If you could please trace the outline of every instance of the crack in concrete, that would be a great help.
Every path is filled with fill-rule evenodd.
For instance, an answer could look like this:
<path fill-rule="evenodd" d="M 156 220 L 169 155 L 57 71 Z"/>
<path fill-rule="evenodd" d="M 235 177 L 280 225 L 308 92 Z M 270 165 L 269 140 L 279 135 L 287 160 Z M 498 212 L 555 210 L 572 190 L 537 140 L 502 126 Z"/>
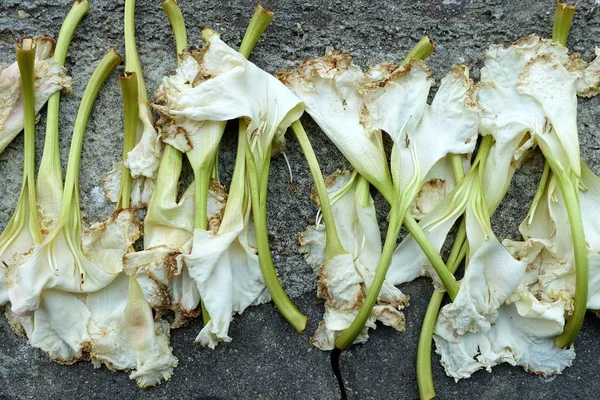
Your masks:
<path fill-rule="evenodd" d="M 340 400 L 347 400 L 347 395 L 341 371 L 340 360 L 341 351 L 335 347 L 330 353 L 330 361 L 332 370 L 337 380 L 339 386 L 340 392 Z"/>

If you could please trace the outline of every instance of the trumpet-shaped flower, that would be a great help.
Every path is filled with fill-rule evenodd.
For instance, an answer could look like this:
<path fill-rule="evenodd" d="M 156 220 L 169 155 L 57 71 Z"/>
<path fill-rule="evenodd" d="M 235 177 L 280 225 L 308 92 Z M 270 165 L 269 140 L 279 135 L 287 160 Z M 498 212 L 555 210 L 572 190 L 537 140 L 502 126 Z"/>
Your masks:
<path fill-rule="evenodd" d="M 195 316 L 200 300 L 200 294 L 186 267 L 177 264 L 176 257 L 180 254 L 189 254 L 192 248 L 192 240 L 194 229 L 194 189 L 191 185 L 177 202 L 177 170 L 170 169 L 174 165 L 166 162 L 165 167 L 159 169 L 157 180 L 158 189 L 155 191 L 144 222 L 144 250 L 126 254 L 125 259 L 125 271 L 129 274 L 135 274 L 146 299 L 154 309 L 160 312 L 170 309 L 177 312 L 173 327 L 184 325 L 189 316 Z M 220 223 L 227 196 L 224 189 L 214 181 L 209 192 L 208 213 L 210 224 L 215 233 Z M 171 151 L 166 148 L 163 157 L 168 157 Z M 181 157 L 179 153 L 179 168 L 181 168 Z"/>
<path fill-rule="evenodd" d="M 565 47 L 536 36 L 529 36 L 506 48 L 494 45 L 489 48 L 485 55 L 485 64 L 481 74 L 481 81 L 477 89 L 477 100 L 482 109 L 480 131 L 485 135 L 491 134 L 494 138 L 496 148 L 490 155 L 483 182 L 487 200 L 491 208 L 495 209 L 505 194 L 515 169 L 515 163 L 526 149 L 532 146 L 537 139 L 547 142 L 565 169 L 570 170 L 579 176 L 579 151 L 576 120 L 576 90 L 578 75 L 574 68 L 582 69 L 586 65 L 571 63 Z M 547 123 L 554 127 L 554 132 L 548 134 Z"/>
<path fill-rule="evenodd" d="M 37 114 L 53 93 L 64 89 L 69 91 L 72 86 L 72 79 L 68 77 L 62 64 L 52 58 L 54 51 L 54 40 L 47 37 L 37 37 L 33 39 L 35 46 L 35 82 L 34 86 L 35 96 L 35 113 Z M 10 66 L 3 69 L 0 66 L 0 153 L 4 150 L 24 127 L 24 106 L 20 88 L 21 87 L 19 70 L 16 62 Z"/>
<path fill-rule="evenodd" d="M 487 147 L 489 154 L 485 166 L 480 166 L 483 172 L 482 182 L 485 201 L 491 213 L 496 209 L 508 189 L 512 177 L 534 142 L 534 137 L 547 143 L 565 168 L 569 167 L 573 155 L 567 156 L 567 148 L 579 157 L 577 140 L 575 104 L 577 74 L 574 72 L 565 48 L 533 35 L 517 42 L 508 48 L 492 45 L 485 55 L 485 64 L 481 72 L 481 81 L 477 87 L 477 101 L 482 110 L 479 128 L 482 134 L 491 136 L 495 139 Z M 409 235 L 398 247 L 387 278 L 395 284 L 407 282 L 430 270 L 431 266 L 413 238 Z M 441 248 L 452 225 L 448 220 L 425 234 L 437 249 Z M 561 140 L 551 125 L 552 120 L 559 120 L 567 147 L 563 147 Z M 559 104 L 555 98 L 569 99 Z M 570 168 L 574 171 L 579 170 L 579 163 L 576 168 Z M 421 225 L 426 225 L 428 221 L 423 221 Z M 578 69 L 585 67 L 580 63 Z M 437 219 L 435 214 L 430 219 Z"/>
<path fill-rule="evenodd" d="M 9 298 L 12 304 L 12 311 L 18 315 L 26 315 L 37 310 L 44 289 L 55 289 L 75 293 L 85 293 L 97 291 L 112 281 L 123 268 L 123 257 L 129 248 L 140 235 L 139 222 L 134 214 L 128 210 L 117 212 L 106 220 L 95 224 L 82 232 L 80 214 L 69 207 L 69 212 L 75 215 L 64 219 L 70 223 L 64 225 L 60 224 L 50 233 L 43 243 L 37 246 L 29 253 L 15 257 L 15 261 L 9 270 L 7 281 Z"/>
<path fill-rule="evenodd" d="M 323 350 L 333 350 L 336 337 L 349 327 L 356 315 L 373 279 L 377 263 L 381 255 L 381 242 L 374 204 L 368 192 L 369 186 L 366 180 L 355 173 L 345 171 L 335 173 L 327 179 L 329 196 L 337 232 L 342 245 L 347 253 L 337 255 L 330 259 L 326 257 L 326 232 L 324 226 L 310 226 L 300 237 L 300 250 L 319 278 L 317 295 L 325 300 L 325 312 L 323 320 L 312 338 L 312 344 Z M 377 302 L 365 327 L 354 343 L 367 342 L 369 328 L 375 328 L 375 322 L 379 321 L 401 332 L 405 329 L 404 315 L 401 311 L 408 302 L 408 298 L 392 285 L 385 282 Z"/>

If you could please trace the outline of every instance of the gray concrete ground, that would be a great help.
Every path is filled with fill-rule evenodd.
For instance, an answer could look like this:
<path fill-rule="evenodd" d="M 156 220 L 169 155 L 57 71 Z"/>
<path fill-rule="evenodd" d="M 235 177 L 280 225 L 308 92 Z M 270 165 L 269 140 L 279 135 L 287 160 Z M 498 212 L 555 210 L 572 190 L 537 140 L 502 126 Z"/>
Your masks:
<path fill-rule="evenodd" d="M 175 398 L 214 399 L 339 399 L 339 387 L 331 369 L 329 355 L 309 346 L 308 340 L 322 314 L 322 303 L 315 298 L 316 278 L 296 252 L 297 236 L 316 212 L 308 198 L 311 182 L 302 154 L 292 138 L 286 151 L 294 171 L 296 193 L 286 185 L 286 168 L 282 158 L 274 159 L 270 186 L 269 223 L 273 253 L 284 287 L 311 320 L 305 334 L 299 335 L 282 320 L 271 304 L 250 309 L 232 323 L 232 343 L 220 345 L 213 351 L 195 346 L 192 341 L 200 328 L 200 320 L 172 333 L 172 343 L 180 364 L 170 381 L 156 388 L 141 390 L 123 373 L 113 373 L 82 363 L 67 367 L 52 364 L 44 354 L 28 346 L 25 339 L 16 336 L 2 318 L 0 325 L 0 399 L 54 398 L 58 399 Z M 446 0 L 401 2 L 375 0 L 321 1 L 265 0 L 277 16 L 252 55 L 252 61 L 270 72 L 295 67 L 305 58 L 320 56 L 328 45 L 350 53 L 362 67 L 381 61 L 399 61 L 424 33 L 430 34 L 439 47 L 428 62 L 438 80 L 453 63 L 468 63 L 477 79 L 483 50 L 491 43 L 509 43 L 531 33 L 550 36 L 554 10 L 553 1 Z M 341 355 L 341 372 L 350 399 L 412 399 L 418 396 L 414 366 L 419 328 L 432 287 L 423 279 L 403 287 L 413 300 L 406 312 L 407 330 L 403 335 L 381 326 L 366 345 L 355 347 Z M 600 391 L 600 374 L 597 363 L 600 346 L 600 322 L 590 313 L 576 345 L 577 361 L 560 376 L 547 378 L 529 375 L 521 369 L 505 366 L 495 368 L 493 373 L 481 372 L 457 384 L 445 375 L 434 355 L 434 370 L 439 398 L 511 399 L 516 398 L 597 398 Z M 98 195 L 102 177 L 120 157 L 122 134 L 121 101 L 116 72 L 102 91 L 92 113 L 84 145 L 81 174 L 81 202 L 88 222 L 107 217 L 112 207 Z M 123 55 L 122 1 L 97 0 L 75 35 L 66 65 L 75 79 L 74 93 L 63 96 L 61 122 L 61 152 L 65 162 L 76 110 L 87 80 L 108 46 L 114 46 Z M 71 5 L 69 1 L 39 0 L 33 1 L 1 0 L 0 5 L 0 66 L 14 62 L 13 39 L 31 35 L 57 35 L 61 21 Z M 175 61 L 173 36 L 159 1 L 138 0 L 137 33 L 139 50 L 149 90 L 156 88 L 161 77 L 174 69 Z M 225 42 L 238 46 L 256 1 L 238 0 L 225 2 L 181 0 L 191 45 L 199 46 L 200 26 L 209 26 L 221 33 Z M 518 238 L 517 225 L 525 215 L 542 168 L 539 156 L 528 162 L 516 175 L 510 193 L 494 217 L 494 228 L 500 238 Z M 0 156 L 0 229 L 6 225 L 15 205 L 21 178 L 22 140 L 19 136 Z M 568 46 L 590 60 L 595 45 L 600 45 L 600 11 L 592 0 L 580 0 Z M 600 98 L 580 102 L 579 119 L 583 158 L 596 173 L 600 173 L 600 114 Z M 308 118 L 304 118 L 325 174 L 347 165 L 345 161 Z M 229 180 L 234 153 L 232 134 L 225 139 L 222 160 L 224 181 Z M 40 122 L 38 149 L 42 148 L 43 126 Z M 19 10 L 25 11 L 25 18 L 19 19 Z M 387 209 L 379 211 L 383 221 Z"/>

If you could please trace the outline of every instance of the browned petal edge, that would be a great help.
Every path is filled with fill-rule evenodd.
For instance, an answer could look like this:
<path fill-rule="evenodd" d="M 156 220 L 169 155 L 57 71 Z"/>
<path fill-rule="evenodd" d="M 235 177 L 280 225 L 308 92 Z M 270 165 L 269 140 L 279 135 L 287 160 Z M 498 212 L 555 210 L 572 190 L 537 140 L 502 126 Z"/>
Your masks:
<path fill-rule="evenodd" d="M 37 246 L 33 245 L 32 247 L 25 252 L 21 253 L 15 253 L 12 257 L 9 265 L 7 266 L 8 270 L 5 276 L 5 283 L 7 287 L 14 287 L 15 283 L 13 280 L 13 276 L 15 272 L 17 265 L 20 265 L 25 262 L 26 258 L 30 256 L 34 251 Z"/>
<path fill-rule="evenodd" d="M 325 54 L 322 57 L 314 59 L 305 59 L 297 69 L 287 71 L 285 70 L 276 71 L 275 77 L 287 86 L 291 86 L 294 81 L 303 81 L 302 76 L 308 77 L 318 74 L 322 76 L 330 73 L 334 70 L 340 72 L 348 69 L 349 66 L 352 65 L 352 60 L 351 56 L 338 50 L 327 50 Z"/>
<path fill-rule="evenodd" d="M 377 312 L 376 319 L 383 323 L 384 325 L 389 326 L 393 328 L 399 332 L 406 332 L 406 319 L 405 314 L 401 311 L 397 310 L 391 310 L 387 307 Z M 385 315 L 387 315 L 390 317 L 388 319 L 380 318 Z M 388 321 L 392 321 L 392 324 L 388 324 L 383 320 Z"/>
<path fill-rule="evenodd" d="M 151 104 L 152 108 L 159 114 L 159 119 L 155 122 L 155 127 L 159 136 L 163 142 L 168 144 L 169 140 L 181 135 L 185 138 L 188 147 L 192 150 L 193 144 L 186 129 L 178 124 L 171 116 L 167 114 L 168 110 L 168 105 L 164 107 L 156 104 Z"/>
<path fill-rule="evenodd" d="M 17 335 L 22 337 L 26 337 L 26 332 L 24 328 L 17 317 L 14 315 L 10 309 L 10 307 L 6 307 L 5 311 L 5 315 L 8 323 L 10 327 Z"/>
<path fill-rule="evenodd" d="M 292 86 L 292 82 L 299 80 L 299 74 L 297 70 L 294 69 L 290 70 L 277 70 L 274 76 L 285 85 L 289 87 L 290 86 Z"/>
<path fill-rule="evenodd" d="M 55 40 L 53 38 L 46 36 L 37 36 L 32 39 L 36 45 L 36 59 L 48 58 L 52 57 L 54 53 L 56 44 Z"/>
<path fill-rule="evenodd" d="M 201 313 L 201 308 L 200 306 L 195 309 L 191 311 L 184 310 L 178 303 L 171 308 L 175 313 L 174 321 L 170 325 L 171 329 L 176 329 L 187 326 L 190 321 L 198 317 Z"/>
<path fill-rule="evenodd" d="M 561 372 L 551 372 L 551 373 L 539 371 L 535 370 L 528 366 L 523 366 L 523 369 L 528 373 L 539 376 L 553 376 L 561 374 Z"/>
<path fill-rule="evenodd" d="M 210 48 L 210 42 L 206 41 L 203 46 L 200 50 L 194 50 L 189 52 L 189 55 L 193 57 L 198 63 L 200 67 L 200 70 L 194 79 L 190 83 L 192 87 L 196 87 L 203 82 L 210 79 L 215 77 L 207 71 L 204 67 L 204 58 L 206 54 Z M 201 32 L 208 28 L 204 27 L 201 27 Z M 219 34 L 215 32 L 215 34 Z"/>
<path fill-rule="evenodd" d="M 467 87 L 464 100 L 464 106 L 471 109 L 478 111 L 483 111 L 477 102 L 476 87 L 472 79 L 465 76 L 466 65 L 453 65 L 449 73 L 454 75 L 460 79 L 465 79 Z"/>
<path fill-rule="evenodd" d="M 538 36 L 534 34 L 530 34 L 532 35 L 529 35 L 519 39 L 512 43 L 513 44 L 509 47 L 518 47 L 528 45 L 532 45 L 537 44 L 543 40 Z"/>
<path fill-rule="evenodd" d="M 137 241 L 142 235 L 143 229 L 143 222 L 139 218 L 135 212 L 135 208 L 129 207 L 131 208 L 125 208 L 115 209 L 112 214 L 108 218 L 101 222 L 103 226 L 103 229 L 105 229 L 106 225 L 109 220 L 116 220 L 118 216 L 121 212 L 127 211 L 131 213 L 132 217 L 131 221 L 136 227 L 136 233 L 133 237 L 133 242 Z"/>
<path fill-rule="evenodd" d="M 52 361 L 62 365 L 72 365 L 79 361 L 85 361 L 89 360 L 92 350 L 92 345 L 91 341 L 86 341 L 81 344 L 81 354 L 73 357 L 69 359 L 64 359 L 57 357 L 51 357 Z"/>

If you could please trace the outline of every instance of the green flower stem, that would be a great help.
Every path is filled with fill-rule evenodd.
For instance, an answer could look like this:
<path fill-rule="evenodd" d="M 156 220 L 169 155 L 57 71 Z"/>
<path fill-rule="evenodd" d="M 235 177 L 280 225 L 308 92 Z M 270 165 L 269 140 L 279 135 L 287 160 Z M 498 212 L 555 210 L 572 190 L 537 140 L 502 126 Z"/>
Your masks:
<path fill-rule="evenodd" d="M 433 334 L 438 315 L 444 296 L 444 292 L 440 292 L 434 289 L 434 291 L 429 302 L 422 324 L 420 332 L 417 354 L 416 371 L 420 400 L 429 400 L 435 398 L 436 394 L 432 373 L 431 355 L 432 349 Z"/>
<path fill-rule="evenodd" d="M 544 167 L 542 175 L 534 196 L 531 203 L 530 209 L 528 215 L 528 224 L 532 224 L 535 212 L 535 211 L 540 201 L 542 200 L 544 192 L 551 175 L 550 171 L 550 167 L 547 161 L 545 159 L 544 163 Z"/>
<path fill-rule="evenodd" d="M 63 199 L 61 211 L 60 221 L 56 226 L 62 225 L 73 216 L 71 211 L 75 208 L 79 211 L 79 175 L 81 155 L 84 136 L 91 111 L 98 94 L 105 81 L 116 67 L 121 63 L 122 58 L 111 48 L 103 58 L 94 71 L 88 83 L 83 95 L 78 111 L 73 131 L 63 194 Z M 77 203 L 76 207 L 72 207 L 73 200 Z"/>
<path fill-rule="evenodd" d="M 389 220 L 389 224 L 380 260 L 378 264 L 376 272 L 365 299 L 352 323 L 334 342 L 337 349 L 344 350 L 350 347 L 359 335 L 370 316 L 384 282 L 393 253 L 396 247 L 396 243 L 402 223 L 400 202 L 400 198 L 394 197 L 392 204 Z"/>
<path fill-rule="evenodd" d="M 173 193 L 177 193 L 178 180 L 182 166 L 182 156 L 181 152 L 170 145 L 166 144 L 164 148 L 157 174 L 156 184 L 156 188 L 151 198 L 148 213 L 152 213 L 154 208 L 163 203 L 170 200 Z M 179 55 L 187 48 L 187 36 L 185 24 L 183 17 L 176 0 L 164 0 L 162 6 L 167 15 L 173 30 L 176 43 L 178 66 L 181 62 Z"/>
<path fill-rule="evenodd" d="M 423 321 L 420 333 L 417 356 L 416 369 L 420 398 L 422 400 L 427 400 L 432 399 L 436 396 L 432 372 L 431 356 L 433 336 L 435 325 L 445 293 L 434 289 L 425 315 Z M 461 262 L 461 260 L 465 258 L 468 247 L 468 243 L 465 242 L 461 248 L 460 253 L 456 258 L 456 262 L 452 264 L 448 262 L 448 269 L 450 273 L 454 274 Z"/>
<path fill-rule="evenodd" d="M 174 147 L 167 145 L 164 150 L 161 159 L 160 165 L 157 174 L 156 187 L 152 195 L 148 209 L 148 214 L 153 213 L 155 208 L 167 202 L 175 200 L 178 187 L 178 179 L 180 175 L 182 167 L 182 153 Z"/>
<path fill-rule="evenodd" d="M 139 103 L 146 104 L 148 100 L 146 88 L 143 76 L 142 68 L 137 49 L 135 37 L 135 12 L 136 0 L 125 0 L 124 27 L 125 49 L 125 71 L 137 73 L 138 93 Z"/>
<path fill-rule="evenodd" d="M 118 78 L 121 87 L 124 104 L 124 141 L 122 157 L 123 162 L 121 167 L 120 186 L 118 200 L 116 205 L 117 209 L 130 208 L 130 200 L 132 180 L 129 170 L 125 165 L 125 161 L 127 158 L 127 154 L 135 147 L 136 140 L 138 117 L 138 86 L 137 77 L 135 72 L 126 72 Z"/>
<path fill-rule="evenodd" d="M 35 93 L 34 89 L 35 75 L 35 55 L 36 49 L 35 42 L 31 39 L 27 38 L 22 40 L 22 47 L 16 46 L 16 57 L 20 75 L 23 104 L 24 126 L 24 156 L 22 189 L 19 201 L 27 210 L 23 212 L 29 214 L 24 218 L 28 218 L 29 229 L 35 244 L 41 243 L 42 239 L 41 228 L 39 222 L 37 208 L 37 200 L 35 184 L 35 138 L 36 134 L 35 129 Z"/>
<path fill-rule="evenodd" d="M 452 248 L 447 261 L 446 265 L 453 265 L 462 261 L 459 257 L 460 257 L 461 251 L 464 246 L 466 242 L 466 232 L 465 219 L 463 218 L 460 223 L 454 243 L 457 243 Z"/>
<path fill-rule="evenodd" d="M 251 146 L 247 143 L 246 152 L 246 165 L 250 191 L 258 254 L 262 274 L 273 301 L 275 305 L 282 315 L 298 332 L 302 333 L 306 327 L 307 318 L 301 313 L 298 310 L 287 296 L 280 283 L 277 276 L 269 247 L 266 220 L 266 196 L 261 196 L 261 192 L 266 193 L 266 184 L 264 176 L 268 176 L 269 162 L 268 156 L 262 170 L 261 177 L 259 175 L 252 151 Z M 239 124 L 243 124 L 242 119 Z"/>
<path fill-rule="evenodd" d="M 177 65 L 181 64 L 183 52 L 187 49 L 187 33 L 183 16 L 176 0 L 166 0 L 161 4 L 170 22 L 175 37 L 177 58 Z M 201 167 L 199 171 L 194 171 L 195 178 L 194 182 L 195 188 L 195 210 L 194 217 L 195 227 L 205 230 L 208 224 L 207 217 L 207 207 L 210 176 L 205 177 L 205 167 Z M 161 180 L 161 172 L 164 163 L 165 167 L 174 162 L 178 166 L 177 171 L 181 171 L 182 154 L 176 149 L 169 144 L 165 144 L 161 161 L 159 168 L 159 175 L 157 179 L 157 186 Z M 204 324 L 206 325 L 210 320 L 210 315 L 204 303 L 201 299 L 201 310 Z M 170 184 L 175 183 L 173 178 L 172 171 L 167 169 L 168 177 Z M 198 176 L 204 176 L 200 180 Z M 134 48 L 136 42 L 133 40 Z"/>
<path fill-rule="evenodd" d="M 307 134 L 299 120 L 292 123 L 291 128 L 296 137 L 307 160 L 309 167 L 318 196 L 322 214 L 325 222 L 326 238 L 326 258 L 330 259 L 338 255 L 347 253 L 341 244 L 335 223 L 333 213 L 326 186 L 316 156 L 308 138 Z"/>
<path fill-rule="evenodd" d="M 256 7 L 255 11 L 250 21 L 240 47 L 239 51 L 245 58 L 249 58 L 251 53 L 259 39 L 271 22 L 274 17 L 274 13 L 272 11 L 264 9 L 260 2 Z"/>
<path fill-rule="evenodd" d="M 416 371 L 420 397 L 421 400 L 427 400 L 435 398 L 436 394 L 432 373 L 431 355 L 433 338 L 433 333 L 443 298 L 445 293 L 434 289 L 423 320 L 420 332 L 417 354 Z M 446 264 L 449 272 L 453 275 L 466 255 L 468 244 L 466 241 L 466 229 L 464 217 L 460 223 L 456 238 Z M 460 155 L 454 154 L 451 158 L 454 178 L 457 185 L 464 179 L 465 175 Z"/>
<path fill-rule="evenodd" d="M 413 47 L 403 61 L 401 65 L 405 65 L 409 63 L 411 59 L 425 60 L 428 57 L 435 51 L 436 45 L 433 43 L 428 35 L 426 35 Z"/>
<path fill-rule="evenodd" d="M 54 204 L 60 204 L 63 189 L 62 170 L 60 155 L 59 130 L 59 111 L 61 92 L 57 91 L 50 96 L 47 105 L 47 114 L 46 129 L 44 147 L 39 169 L 38 182 L 52 182 L 52 187 L 45 186 L 43 189 L 38 187 L 39 191 L 47 191 L 50 189 L 54 192 L 50 195 L 55 198 Z M 89 4 L 87 0 L 76 0 L 73 4 L 62 25 L 59 34 L 54 53 L 54 60 L 62 65 L 65 63 L 68 48 L 74 35 L 75 30 L 82 19 L 89 11 Z"/>
<path fill-rule="evenodd" d="M 194 196 L 195 202 L 195 229 L 199 229 L 206 230 L 208 224 L 207 207 L 212 165 L 207 165 L 212 163 L 214 159 L 214 155 L 201 164 L 197 171 L 194 171 L 194 178 L 195 192 Z"/>
<path fill-rule="evenodd" d="M 554 156 L 549 146 L 542 140 L 538 140 L 537 143 L 548 163 L 556 180 L 564 200 L 568 217 L 573 244 L 575 268 L 575 279 L 574 310 L 570 317 L 568 317 L 563 331 L 560 335 L 556 337 L 555 342 L 558 347 L 563 348 L 570 346 L 575 340 L 582 326 L 587 307 L 588 285 L 588 251 L 586 245 L 585 235 L 580 206 L 579 197 L 579 183 L 577 177 L 570 177 Z"/>
<path fill-rule="evenodd" d="M 404 219 L 404 224 L 409 232 L 418 243 L 428 259 L 432 264 L 441 281 L 442 281 L 449 296 L 453 300 L 458 292 L 459 288 L 456 280 L 452 273 L 449 272 L 439 253 L 427 238 L 424 232 L 411 215 L 408 214 Z"/>
<path fill-rule="evenodd" d="M 453 154 L 451 157 L 451 163 L 455 182 L 457 184 L 462 181 L 462 180 L 465 176 L 464 168 L 462 163 L 462 159 L 461 155 L 457 154 Z"/>
<path fill-rule="evenodd" d="M 557 1 L 556 5 L 556 9 L 552 36 L 552 40 L 559 43 L 564 46 L 566 46 L 567 40 L 570 30 L 573 17 L 576 9 L 576 5 L 570 5 L 566 2 Z"/>
<path fill-rule="evenodd" d="M 356 183 L 355 194 L 355 201 L 363 207 L 369 207 L 371 199 L 370 192 L 370 184 L 367 179 L 362 176 L 357 174 L 356 179 L 357 179 Z"/>
<path fill-rule="evenodd" d="M 165 0 L 161 4 L 170 22 L 175 38 L 176 44 L 177 60 L 178 66 L 181 62 L 181 55 L 187 48 L 187 35 L 184 18 L 176 0 Z"/>

